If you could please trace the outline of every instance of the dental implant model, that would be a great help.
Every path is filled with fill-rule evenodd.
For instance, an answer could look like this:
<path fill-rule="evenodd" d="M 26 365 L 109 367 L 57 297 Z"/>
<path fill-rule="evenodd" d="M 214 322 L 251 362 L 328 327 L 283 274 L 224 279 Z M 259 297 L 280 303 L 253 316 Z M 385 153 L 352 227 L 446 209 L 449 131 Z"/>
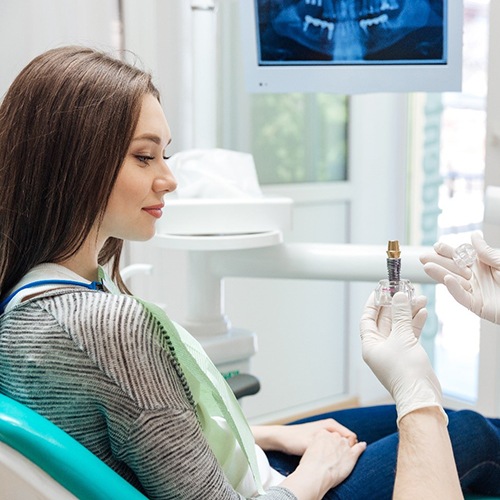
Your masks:
<path fill-rule="evenodd" d="M 388 279 L 380 280 L 375 292 L 375 301 L 376 305 L 385 306 L 391 304 L 393 295 L 399 291 L 406 293 L 410 301 L 412 301 L 414 296 L 414 288 L 411 282 L 405 279 L 401 279 L 400 275 L 401 265 L 401 253 L 398 240 L 393 240 L 388 242 L 387 252 L 387 263 Z"/>
<path fill-rule="evenodd" d="M 465 243 L 454 249 L 452 257 L 455 263 L 461 268 L 472 267 L 476 260 L 477 254 L 474 248 L 471 244 Z"/>

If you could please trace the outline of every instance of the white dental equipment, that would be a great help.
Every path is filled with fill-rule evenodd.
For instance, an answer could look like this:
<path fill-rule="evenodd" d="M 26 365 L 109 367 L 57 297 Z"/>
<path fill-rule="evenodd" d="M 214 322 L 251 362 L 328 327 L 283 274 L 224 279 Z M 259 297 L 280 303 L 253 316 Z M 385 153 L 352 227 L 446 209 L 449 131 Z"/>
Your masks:
<path fill-rule="evenodd" d="M 260 191 L 251 155 L 215 149 L 187 151 L 173 156 L 169 163 L 179 183 L 179 194 L 166 197 L 166 217 L 159 222 L 154 242 L 157 246 L 169 249 L 185 250 L 187 254 L 187 285 L 188 293 L 185 319 L 181 322 L 202 344 L 213 361 L 224 371 L 238 370 L 249 371 L 249 358 L 257 351 L 256 334 L 233 326 L 225 313 L 224 296 L 224 278 L 239 277 L 377 282 L 386 272 L 381 254 L 386 250 L 379 246 L 297 243 L 283 244 L 283 232 L 292 227 L 292 201 L 287 198 L 264 197 Z M 424 272 L 418 258 L 424 249 L 420 246 L 405 250 L 405 277 L 415 282 L 432 282 Z"/>

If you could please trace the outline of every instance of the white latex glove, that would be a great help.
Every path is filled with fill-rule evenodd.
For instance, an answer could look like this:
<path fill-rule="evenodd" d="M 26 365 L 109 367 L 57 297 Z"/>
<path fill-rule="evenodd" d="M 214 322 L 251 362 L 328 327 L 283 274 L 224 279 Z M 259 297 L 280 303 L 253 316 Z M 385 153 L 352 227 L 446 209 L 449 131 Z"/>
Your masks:
<path fill-rule="evenodd" d="M 373 292 L 370 296 L 360 322 L 360 328 L 363 358 L 370 368 L 394 399 L 398 415 L 397 424 L 407 414 L 418 409 L 433 406 L 439 407 L 447 422 L 447 417 L 442 407 L 442 394 L 441 387 L 425 351 L 417 338 L 426 320 L 425 300 L 418 298 L 413 312 L 406 294 L 399 292 L 394 295 L 391 307 L 380 307 L 375 305 Z M 392 323 L 392 329 L 386 328 Z"/>
<path fill-rule="evenodd" d="M 431 278 L 445 285 L 455 300 L 478 316 L 494 323 L 500 324 L 500 251 L 490 247 L 483 238 L 481 232 L 477 231 L 471 235 L 471 242 L 477 253 L 476 262 L 470 267 L 460 267 L 453 260 L 454 248 L 444 243 L 436 243 L 434 246 L 435 254 L 421 255 L 420 259 L 424 266 L 424 270 Z"/>

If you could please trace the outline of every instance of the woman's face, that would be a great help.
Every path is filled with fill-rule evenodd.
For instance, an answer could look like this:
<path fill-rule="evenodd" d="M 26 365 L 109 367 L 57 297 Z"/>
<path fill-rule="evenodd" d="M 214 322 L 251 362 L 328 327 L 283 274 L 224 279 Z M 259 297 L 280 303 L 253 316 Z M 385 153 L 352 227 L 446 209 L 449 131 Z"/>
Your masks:
<path fill-rule="evenodd" d="M 138 122 L 132 140 L 112 191 L 99 232 L 99 236 L 104 242 L 107 238 L 112 237 L 128 240 L 144 241 L 154 236 L 156 221 L 162 216 L 163 198 L 165 194 L 175 190 L 176 182 L 164 159 L 166 147 L 171 140 L 170 129 L 160 104 L 154 96 L 149 94 L 144 97 Z"/>

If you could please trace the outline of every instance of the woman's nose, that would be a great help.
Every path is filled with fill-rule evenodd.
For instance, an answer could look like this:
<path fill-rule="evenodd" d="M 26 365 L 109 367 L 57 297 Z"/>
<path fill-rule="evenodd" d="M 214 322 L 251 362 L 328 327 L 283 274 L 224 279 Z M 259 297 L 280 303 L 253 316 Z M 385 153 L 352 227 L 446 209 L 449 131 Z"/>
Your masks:
<path fill-rule="evenodd" d="M 154 187 L 155 191 L 173 192 L 177 187 L 177 182 L 172 172 L 168 166 L 165 161 L 162 173 L 155 179 L 155 183 Z"/>

